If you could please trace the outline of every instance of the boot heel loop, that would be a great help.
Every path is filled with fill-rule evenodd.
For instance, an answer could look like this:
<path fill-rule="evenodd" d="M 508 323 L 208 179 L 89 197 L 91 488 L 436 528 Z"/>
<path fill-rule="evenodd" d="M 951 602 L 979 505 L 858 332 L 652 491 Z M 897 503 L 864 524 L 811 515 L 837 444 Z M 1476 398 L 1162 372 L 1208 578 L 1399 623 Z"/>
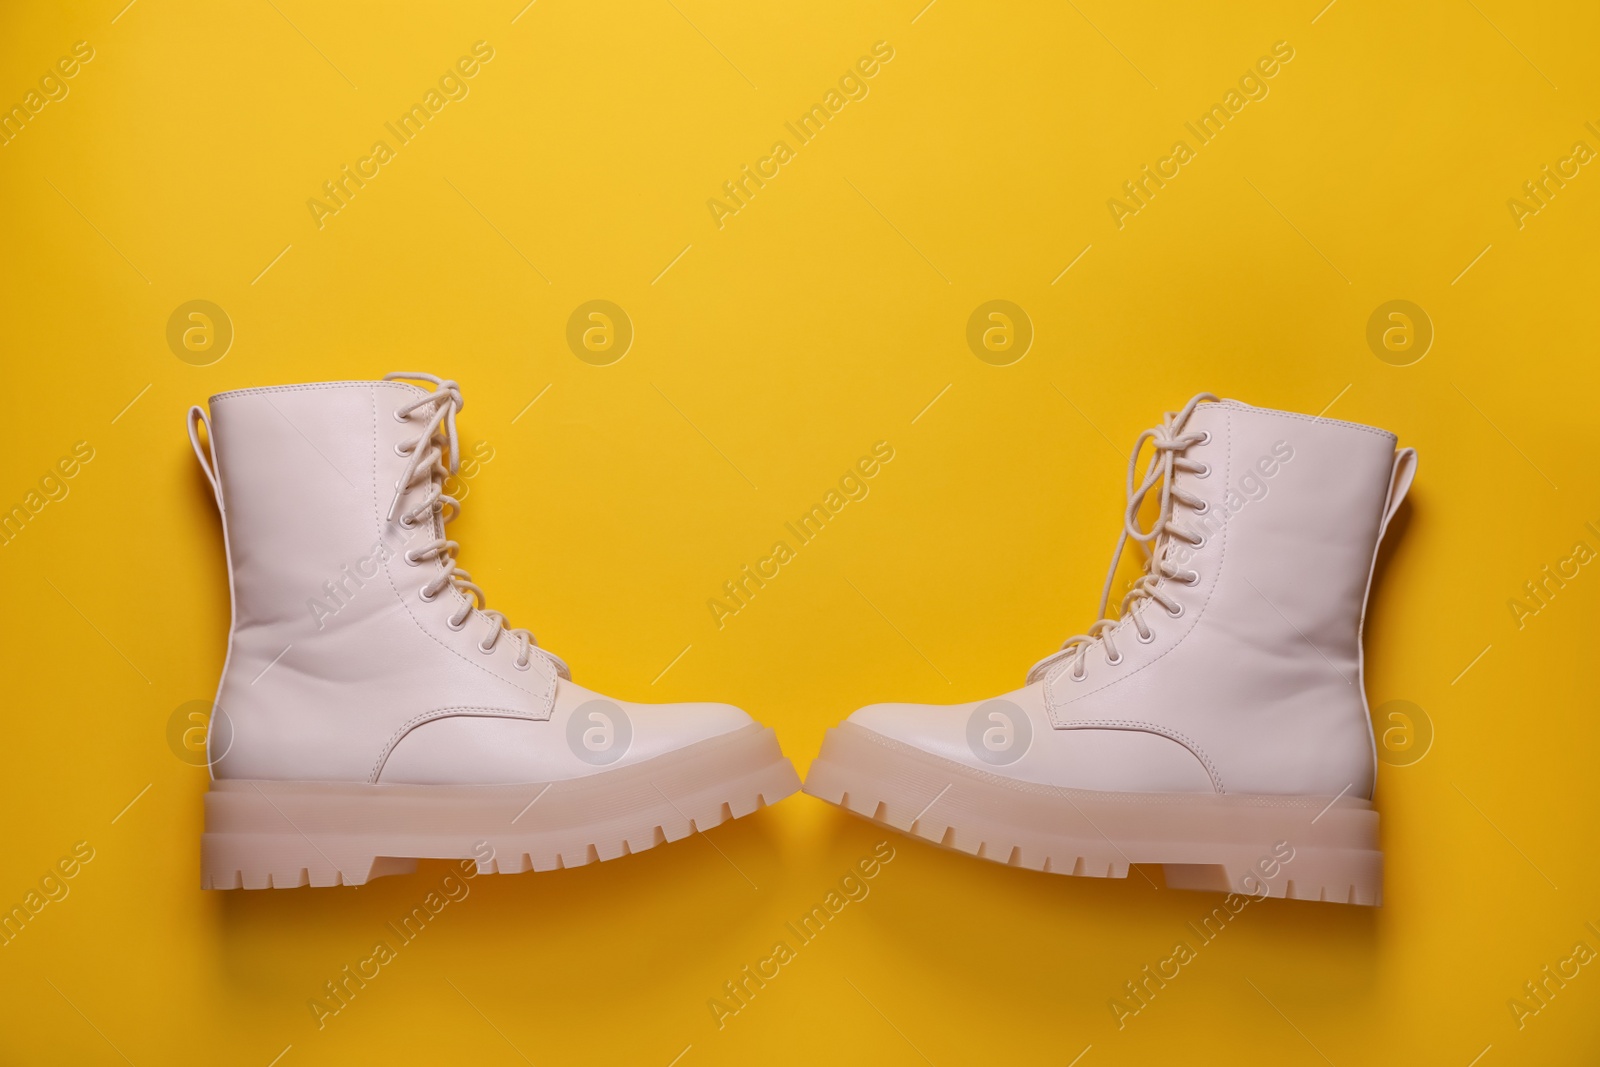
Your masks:
<path fill-rule="evenodd" d="M 188 436 L 201 467 L 211 486 L 220 511 L 224 510 L 214 451 L 214 437 L 207 414 L 199 405 L 190 407 L 186 417 Z M 198 432 L 199 425 L 205 426 L 206 445 L 202 446 Z"/>
<path fill-rule="evenodd" d="M 1391 474 L 1391 480 L 1384 512 L 1380 525 L 1379 540 L 1381 540 L 1390 522 L 1406 495 L 1414 479 L 1417 465 L 1417 450 L 1410 447 L 1397 450 Z"/>

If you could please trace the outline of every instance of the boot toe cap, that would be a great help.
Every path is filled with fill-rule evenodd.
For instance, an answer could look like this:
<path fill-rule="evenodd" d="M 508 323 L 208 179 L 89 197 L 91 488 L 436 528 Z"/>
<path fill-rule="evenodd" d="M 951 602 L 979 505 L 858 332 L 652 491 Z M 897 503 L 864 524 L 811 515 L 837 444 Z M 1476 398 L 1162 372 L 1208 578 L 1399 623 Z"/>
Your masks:
<path fill-rule="evenodd" d="M 752 725 L 754 721 L 750 715 L 736 706 L 720 703 L 687 702 L 661 705 L 630 705 L 645 727 L 660 731 L 662 744 L 678 747 L 725 735 Z"/>
<path fill-rule="evenodd" d="M 851 714 L 846 722 L 889 739 L 950 760 L 970 764 L 974 761 L 966 741 L 966 723 L 977 704 L 949 705 L 931 705 L 904 703 L 881 703 L 864 707 Z"/>

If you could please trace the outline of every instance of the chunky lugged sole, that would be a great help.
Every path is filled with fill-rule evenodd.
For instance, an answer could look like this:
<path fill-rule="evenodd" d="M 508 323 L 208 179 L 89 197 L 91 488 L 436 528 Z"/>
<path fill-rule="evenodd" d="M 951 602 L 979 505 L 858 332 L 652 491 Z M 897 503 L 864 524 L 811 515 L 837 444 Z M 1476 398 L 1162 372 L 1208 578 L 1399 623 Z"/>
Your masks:
<path fill-rule="evenodd" d="M 579 866 L 642 851 L 751 813 L 796 792 L 801 784 L 770 728 L 753 725 L 633 766 L 545 784 L 439 786 L 244 780 L 214 780 L 206 797 L 201 863 L 202 889 L 253 889 L 366 884 L 371 878 L 413 872 L 419 858 L 476 859 L 479 873 L 511 873 Z"/>
<path fill-rule="evenodd" d="M 1051 873 L 1096 877 L 1127 877 L 1131 864 L 1162 864 L 1167 887 L 1369 905 L 1381 903 L 1382 864 L 1377 815 L 1370 802 L 1353 797 L 1126 793 L 1066 789 L 1017 781 L 954 763 L 847 722 L 827 733 L 822 751 L 809 770 L 803 791 L 870 820 L 933 843 L 999 863 Z"/>

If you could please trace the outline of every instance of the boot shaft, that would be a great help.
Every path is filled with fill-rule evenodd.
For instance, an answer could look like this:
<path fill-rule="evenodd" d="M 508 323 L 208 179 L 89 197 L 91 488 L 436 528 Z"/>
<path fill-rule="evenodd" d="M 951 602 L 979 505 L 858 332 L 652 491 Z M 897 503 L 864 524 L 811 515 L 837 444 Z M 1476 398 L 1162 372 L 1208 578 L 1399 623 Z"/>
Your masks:
<path fill-rule="evenodd" d="M 1374 747 L 1362 675 L 1362 620 L 1381 531 L 1409 482 L 1412 452 L 1396 453 L 1394 435 L 1370 427 L 1223 401 L 1196 406 L 1180 433 L 1204 435 L 1180 454 L 1204 469 L 1174 471 L 1170 532 L 1162 549 L 1177 575 L 1154 583 L 1164 602 L 1149 598 L 1133 606 L 1150 633 L 1146 641 L 1127 617 L 1112 632 L 1113 647 L 1042 665 L 1049 718 L 1057 729 L 1135 730 L 1162 735 L 1189 748 L 1219 792 L 1289 793 L 1322 790 L 1369 797 L 1375 777 Z"/>
<path fill-rule="evenodd" d="M 307 638 L 386 610 L 395 593 L 413 590 L 391 588 L 386 561 L 430 533 L 425 525 L 407 529 L 386 518 L 393 484 L 407 462 L 395 451 L 418 432 L 393 416 L 398 407 L 427 395 L 423 390 L 401 382 L 343 382 L 242 390 L 212 397 L 211 412 L 221 497 L 230 530 L 229 547 L 236 606 L 236 637 L 246 640 L 258 628 L 270 626 Z M 421 568 L 394 569 L 393 577 L 403 585 L 419 587 L 425 580 Z"/>
<path fill-rule="evenodd" d="M 1177 472 L 1174 484 L 1206 502 L 1204 514 L 1189 514 L 1186 522 L 1207 539 L 1198 549 L 1180 545 L 1176 557 L 1201 572 L 1201 588 L 1209 594 L 1205 606 L 1221 622 L 1258 614 L 1281 627 L 1288 626 L 1340 669 L 1353 674 L 1359 666 L 1361 621 L 1395 462 L 1396 436 L 1374 427 L 1224 402 L 1197 406 L 1189 427 L 1210 434 L 1210 440 L 1186 452 L 1209 467 L 1206 477 Z"/>

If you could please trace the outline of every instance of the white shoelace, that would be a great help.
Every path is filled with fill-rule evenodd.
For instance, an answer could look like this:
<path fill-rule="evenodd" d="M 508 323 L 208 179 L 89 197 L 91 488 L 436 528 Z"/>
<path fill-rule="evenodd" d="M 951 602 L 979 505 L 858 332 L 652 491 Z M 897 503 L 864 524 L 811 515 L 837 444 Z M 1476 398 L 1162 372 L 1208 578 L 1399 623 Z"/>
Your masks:
<path fill-rule="evenodd" d="M 1174 499 L 1203 514 L 1208 508 L 1204 501 L 1174 486 L 1174 473 L 1183 472 L 1206 476 L 1209 466 L 1182 455 L 1191 446 L 1209 441 L 1209 432 L 1185 431 L 1186 424 L 1199 403 L 1219 399 L 1208 392 L 1193 396 L 1180 411 L 1165 413 L 1162 424 L 1141 432 L 1129 457 L 1124 525 L 1108 570 L 1097 613 L 1101 617 L 1083 633 L 1068 638 L 1057 652 L 1036 663 L 1027 676 L 1028 685 L 1048 676 L 1052 668 L 1071 655 L 1070 677 L 1082 681 L 1086 657 L 1094 645 L 1104 645 L 1107 664 L 1116 665 L 1124 659 L 1115 644 L 1116 633 L 1130 620 L 1141 643 L 1149 643 L 1154 635 L 1142 616 L 1151 601 L 1161 606 L 1170 618 L 1180 618 L 1184 609 L 1163 590 L 1164 581 L 1177 581 L 1192 585 L 1200 580 L 1197 572 L 1180 567 L 1167 556 L 1177 539 L 1199 548 L 1205 536 L 1173 521 L 1172 510 Z M 1123 550 L 1131 537 L 1146 554 L 1145 572 L 1121 600 L 1116 617 L 1107 616 L 1109 599 Z M 1159 512 L 1148 530 L 1138 526 L 1138 512 L 1157 481 L 1162 484 Z M 1155 448 L 1142 480 L 1135 484 L 1138 458 L 1148 440 Z"/>
<path fill-rule="evenodd" d="M 398 449 L 408 462 L 396 484 L 386 518 L 395 520 L 402 497 L 426 478 L 429 491 L 410 509 L 400 514 L 399 524 L 409 530 L 439 514 L 441 528 L 460 514 L 460 501 L 443 491 L 445 478 L 458 472 L 460 459 L 455 415 L 465 406 L 457 382 L 421 372 L 396 372 L 385 375 L 385 380 L 404 380 L 432 382 L 434 391 L 396 410 L 395 419 L 408 422 L 419 415 L 426 421 L 421 434 Z M 406 560 L 416 565 L 428 560 L 439 560 L 444 569 L 420 591 L 423 599 L 431 601 L 448 586 L 471 596 L 446 622 L 453 630 L 460 630 L 475 609 L 489 624 L 489 630 L 478 648 L 491 653 L 502 635 L 508 636 L 517 646 L 516 668 L 527 670 L 533 650 L 548 658 L 562 677 L 571 680 L 568 666 L 556 655 L 538 646 L 535 636 L 526 629 L 509 627 L 503 614 L 486 608 L 486 595 L 455 562 L 458 542 L 440 537 L 423 546 L 406 550 Z"/>

